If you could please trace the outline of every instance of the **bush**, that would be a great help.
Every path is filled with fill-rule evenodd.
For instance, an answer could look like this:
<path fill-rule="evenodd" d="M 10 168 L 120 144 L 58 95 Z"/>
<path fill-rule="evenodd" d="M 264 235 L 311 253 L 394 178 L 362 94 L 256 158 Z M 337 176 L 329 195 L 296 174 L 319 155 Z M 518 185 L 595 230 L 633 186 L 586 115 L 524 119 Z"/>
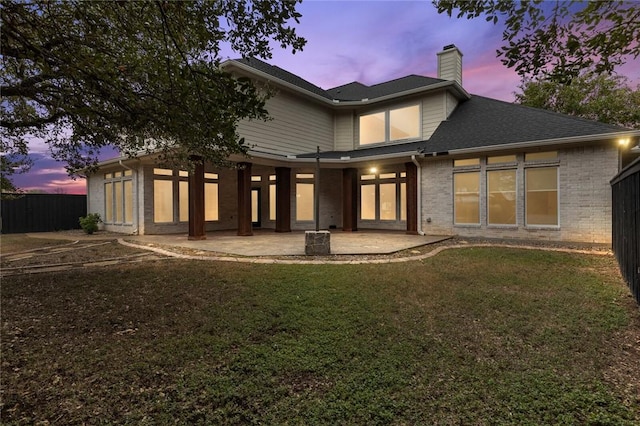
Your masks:
<path fill-rule="evenodd" d="M 88 234 L 92 234 L 98 230 L 98 223 L 101 223 L 102 221 L 98 213 L 90 213 L 86 215 L 88 216 L 80 217 L 79 220 L 80 225 L 84 231 Z"/>

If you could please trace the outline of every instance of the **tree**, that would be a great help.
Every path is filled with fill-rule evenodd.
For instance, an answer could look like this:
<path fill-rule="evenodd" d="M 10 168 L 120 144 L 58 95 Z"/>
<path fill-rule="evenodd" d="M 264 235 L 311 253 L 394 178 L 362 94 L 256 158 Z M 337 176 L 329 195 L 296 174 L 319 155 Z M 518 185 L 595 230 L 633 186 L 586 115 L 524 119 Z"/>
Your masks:
<path fill-rule="evenodd" d="M 629 86 L 627 78 L 620 76 L 610 76 L 598 73 L 592 70 L 575 78 L 568 84 L 563 84 L 553 80 L 544 79 L 524 81 L 519 87 L 522 93 L 516 93 L 516 102 L 529 106 L 546 109 L 584 118 L 631 128 L 640 128 L 640 87 L 633 89 Z"/>
<path fill-rule="evenodd" d="M 482 17 L 495 24 L 502 21 L 504 25 L 503 38 L 505 44 L 497 52 L 506 66 L 513 67 L 523 77 L 533 78 L 546 75 L 556 80 L 566 82 L 579 75 L 581 71 L 592 68 L 598 73 L 611 74 L 615 67 L 623 63 L 630 57 L 637 58 L 640 52 L 640 3 L 629 1 L 567 1 L 545 2 L 541 0 L 523 1 L 513 0 L 433 0 L 438 12 L 453 16 L 454 10 L 458 10 L 457 17 L 470 19 Z"/>
<path fill-rule="evenodd" d="M 3 155 L 0 158 L 0 192 L 2 198 L 4 198 L 6 194 L 10 194 L 18 192 L 20 191 L 14 184 L 11 177 L 15 174 L 19 174 L 27 172 L 32 165 L 32 161 L 28 156 L 12 155 L 13 156 Z"/>
<path fill-rule="evenodd" d="M 167 164 L 189 166 L 191 156 L 196 155 L 209 162 L 221 164 L 230 154 L 243 154 L 247 150 L 236 131 L 236 124 L 243 119 L 268 119 L 265 103 L 270 91 L 256 86 L 247 78 L 234 77 L 220 68 L 222 47 L 228 45 L 240 55 L 270 58 L 272 40 L 296 53 L 306 43 L 289 24 L 301 16 L 295 9 L 297 2 L 273 0 L 197 0 L 186 2 L 158 1 L 139 1 L 91 2 L 76 0 L 45 1 L 4 0 L 0 3 L 1 31 L 1 57 L 0 84 L 3 98 L 0 120 L 1 150 L 6 156 L 27 155 L 29 137 L 40 137 L 48 143 L 54 158 L 66 162 L 70 173 L 96 165 L 99 149 L 110 145 L 131 156 L 143 150 L 159 151 Z"/>

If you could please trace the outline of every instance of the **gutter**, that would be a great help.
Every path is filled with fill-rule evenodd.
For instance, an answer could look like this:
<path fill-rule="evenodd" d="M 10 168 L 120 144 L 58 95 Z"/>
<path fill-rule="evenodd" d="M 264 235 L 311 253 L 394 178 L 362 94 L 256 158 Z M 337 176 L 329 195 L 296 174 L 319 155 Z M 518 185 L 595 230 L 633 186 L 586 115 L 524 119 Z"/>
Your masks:
<path fill-rule="evenodd" d="M 411 160 L 417 169 L 417 211 L 418 227 L 417 231 L 419 235 L 424 236 L 425 234 L 422 227 L 421 212 L 421 195 L 422 191 L 421 186 L 422 188 L 421 179 L 421 166 L 417 160 L 415 155 L 411 155 Z"/>

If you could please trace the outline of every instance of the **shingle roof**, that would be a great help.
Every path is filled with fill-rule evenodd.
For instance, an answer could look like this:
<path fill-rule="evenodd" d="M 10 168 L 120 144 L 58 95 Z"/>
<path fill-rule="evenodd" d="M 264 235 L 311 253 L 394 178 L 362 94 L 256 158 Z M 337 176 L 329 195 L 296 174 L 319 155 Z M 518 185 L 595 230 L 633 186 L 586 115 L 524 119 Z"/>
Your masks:
<path fill-rule="evenodd" d="M 428 86 L 445 81 L 446 80 L 416 75 L 411 75 L 374 85 L 368 86 L 358 82 L 354 82 L 326 90 L 332 98 L 343 101 L 358 101 L 364 99 L 374 99 L 380 97 Z"/>
<path fill-rule="evenodd" d="M 409 90 L 421 88 L 445 81 L 445 80 L 416 75 L 412 75 L 370 86 L 357 82 L 353 82 L 348 84 L 325 90 L 305 80 L 300 77 L 281 68 L 267 63 L 256 58 L 243 58 L 233 60 L 241 63 L 305 90 L 330 100 L 351 101 L 359 101 L 363 99 L 371 99 L 403 92 Z"/>
<path fill-rule="evenodd" d="M 281 68 L 267 63 L 256 58 L 244 58 L 240 59 L 235 59 L 235 61 L 249 66 L 259 71 L 261 71 L 279 79 L 294 85 L 300 88 L 321 96 L 330 100 L 332 99 L 325 90 L 305 80 L 300 77 Z"/>
<path fill-rule="evenodd" d="M 488 146 L 573 137 L 604 134 L 628 130 L 624 128 L 540 109 L 505 102 L 480 96 L 473 95 L 471 99 L 461 103 L 447 120 L 441 123 L 425 146 L 427 152 L 443 152 L 457 149 L 474 148 Z"/>
<path fill-rule="evenodd" d="M 454 150 L 478 148 L 501 145 L 621 132 L 628 129 L 544 110 L 501 101 L 473 94 L 470 99 L 460 102 L 448 119 L 440 124 L 429 140 L 359 149 L 350 151 L 335 151 L 321 153 L 320 158 L 335 159 L 346 157 L 354 159 L 372 156 L 420 152 L 431 153 L 440 153 Z M 289 72 L 255 58 L 243 58 L 236 61 L 330 100 L 353 101 L 376 98 L 436 84 L 446 80 L 413 75 L 370 86 L 355 82 L 325 90 Z M 316 152 L 297 155 L 298 158 L 315 158 Z"/>

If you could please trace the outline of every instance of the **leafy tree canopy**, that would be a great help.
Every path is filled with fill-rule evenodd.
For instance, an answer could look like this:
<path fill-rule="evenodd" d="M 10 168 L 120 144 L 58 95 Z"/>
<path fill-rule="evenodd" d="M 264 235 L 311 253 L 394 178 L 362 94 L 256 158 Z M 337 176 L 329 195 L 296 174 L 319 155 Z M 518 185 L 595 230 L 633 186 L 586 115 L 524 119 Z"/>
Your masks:
<path fill-rule="evenodd" d="M 297 2 L 273 0 L 118 1 L 42 0 L 3 0 L 0 4 L 1 27 L 1 50 L 0 89 L 2 93 L 0 132 L 2 155 L 27 155 L 29 137 L 43 138 L 48 143 L 54 158 L 64 161 L 71 172 L 95 165 L 100 148 L 110 145 L 129 155 L 152 147 L 164 154 L 164 159 L 175 164 L 188 164 L 191 155 L 199 155 L 209 162 L 220 163 L 230 155 L 247 152 L 235 129 L 240 119 L 266 119 L 265 101 L 269 91 L 255 86 L 247 79 L 234 77 L 220 68 L 220 50 L 227 43 L 238 55 L 270 58 L 272 41 L 295 52 L 303 47 L 305 42 L 290 24 L 301 16 L 295 9 Z"/>
<path fill-rule="evenodd" d="M 564 1 L 546 2 L 542 0 L 474 0 L 433 0 L 438 12 L 453 16 L 457 9 L 457 18 L 465 17 L 469 19 L 481 17 L 494 23 L 504 22 L 503 40 L 506 44 L 497 51 L 506 67 L 514 67 L 521 76 L 532 78 L 542 75 L 547 75 L 556 80 L 565 82 L 579 75 L 582 70 L 593 69 L 598 73 L 612 73 L 615 67 L 630 57 L 637 58 L 640 54 L 640 4 L 636 1 Z"/>
<path fill-rule="evenodd" d="M 516 93 L 516 102 L 533 107 L 541 108 L 611 124 L 632 128 L 640 128 L 640 86 L 633 90 L 628 84 L 626 77 L 601 74 L 591 70 L 573 79 L 570 84 L 564 84 L 551 80 L 531 80 L 523 82 L 519 87 L 522 93 Z"/>

